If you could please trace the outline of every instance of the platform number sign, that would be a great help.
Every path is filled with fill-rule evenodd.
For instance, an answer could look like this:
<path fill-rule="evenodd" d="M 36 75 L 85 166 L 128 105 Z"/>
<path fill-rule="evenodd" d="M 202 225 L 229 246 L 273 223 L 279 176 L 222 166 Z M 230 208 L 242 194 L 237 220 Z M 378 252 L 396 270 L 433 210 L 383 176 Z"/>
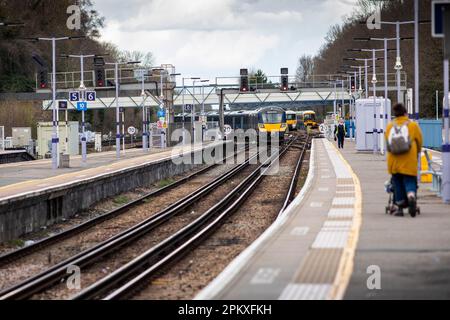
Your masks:
<path fill-rule="evenodd" d="M 68 102 L 66 101 L 58 101 L 58 106 L 59 110 L 67 110 L 68 108 Z"/>
<path fill-rule="evenodd" d="M 88 105 L 88 103 L 86 102 L 77 102 L 77 110 L 80 111 L 87 111 Z"/>
<path fill-rule="evenodd" d="M 90 102 L 95 102 L 96 98 L 96 92 L 94 91 L 87 91 L 86 94 L 86 100 Z"/>
<path fill-rule="evenodd" d="M 80 92 L 78 91 L 73 91 L 69 93 L 69 100 L 72 102 L 76 102 L 80 101 Z"/>

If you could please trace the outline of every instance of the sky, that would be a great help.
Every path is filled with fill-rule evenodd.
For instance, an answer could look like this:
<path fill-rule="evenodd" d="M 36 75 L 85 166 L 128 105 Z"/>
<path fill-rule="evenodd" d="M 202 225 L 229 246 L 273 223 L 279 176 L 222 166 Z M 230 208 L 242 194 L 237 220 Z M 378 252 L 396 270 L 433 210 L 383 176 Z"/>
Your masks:
<path fill-rule="evenodd" d="M 261 69 L 268 75 L 279 75 L 281 67 L 289 67 L 289 74 L 295 74 L 298 58 L 304 54 L 315 54 L 324 42 L 324 38 L 330 26 L 342 22 L 342 17 L 351 13 L 357 0 L 126 0 L 94 0 L 95 7 L 105 18 L 106 26 L 102 31 L 102 40 L 114 43 L 122 50 L 136 50 L 154 53 L 156 64 L 174 64 L 177 72 L 186 77 L 197 77 L 213 80 L 217 77 L 238 77 L 240 68 Z"/>

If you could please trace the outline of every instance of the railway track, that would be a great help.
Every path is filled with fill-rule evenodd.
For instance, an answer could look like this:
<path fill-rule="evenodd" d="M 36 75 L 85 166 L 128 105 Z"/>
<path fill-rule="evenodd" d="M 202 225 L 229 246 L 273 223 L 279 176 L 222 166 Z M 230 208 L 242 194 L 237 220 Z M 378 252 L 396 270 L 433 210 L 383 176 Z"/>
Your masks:
<path fill-rule="evenodd" d="M 192 222 L 167 238 L 108 275 L 97 281 L 80 293 L 73 297 L 73 299 L 91 299 L 95 298 L 118 299 L 127 295 L 135 289 L 142 279 L 150 277 L 156 272 L 182 256 L 180 255 L 191 249 L 221 224 L 224 219 L 236 210 L 240 204 L 248 198 L 254 188 L 263 178 L 273 161 L 284 155 L 298 141 L 295 137 L 279 154 L 272 157 L 253 171 L 235 188 L 225 197 Z M 99 244 L 56 265 L 51 268 L 12 287 L 0 292 L 0 299 L 26 299 L 64 280 L 67 275 L 67 268 L 73 265 L 85 268 L 111 253 L 115 252 L 169 220 L 202 198 L 248 166 L 252 158 L 222 176 L 147 220 Z M 288 204 L 295 189 L 298 174 L 308 142 L 301 146 L 303 150 L 299 159 L 285 203 Z M 116 210 L 123 212 L 137 205 L 151 195 L 147 195 L 136 201 Z M 191 177 L 189 177 L 155 192 L 160 193 L 174 188 Z M 207 168 L 191 175 L 196 176 L 211 169 Z M 84 228 L 88 228 L 93 222 L 89 221 Z M 17 255 L 28 254 L 25 250 Z M 102 216 L 98 219 L 108 219 Z M 254 157 L 258 157 L 257 153 Z"/>
<path fill-rule="evenodd" d="M 73 298 L 77 300 L 96 299 L 112 300 L 125 299 L 131 296 L 143 286 L 145 286 L 145 280 L 152 277 L 159 271 L 166 268 L 185 254 L 193 249 L 220 226 L 252 193 L 255 188 L 262 180 L 274 161 L 282 157 L 297 140 L 295 139 L 278 154 L 273 156 L 255 170 L 219 203 L 214 206 L 193 222 L 162 242 L 151 248 L 141 255 L 115 271 L 111 274 L 90 286 Z M 302 145 L 301 155 L 295 169 L 295 174 L 292 178 L 292 183 L 296 183 L 305 152 L 308 147 L 308 141 Z M 290 187 L 287 197 L 289 199 L 292 193 Z"/>
<path fill-rule="evenodd" d="M 71 266 L 86 267 L 102 257 L 118 250 L 131 242 L 148 233 L 182 212 L 197 202 L 233 177 L 237 175 L 249 166 L 250 161 L 259 155 L 256 155 L 192 193 L 151 217 L 127 230 L 118 234 L 107 240 L 100 243 L 95 246 L 76 255 L 48 269 L 43 272 L 7 289 L 0 292 L 0 299 L 26 299 L 58 282 L 66 277 L 67 268 Z M 57 242 L 65 237 L 69 237 L 80 232 L 81 229 L 74 228 L 76 230 L 70 230 L 63 235 L 59 235 L 50 240 L 36 244 L 41 246 Z M 118 209 L 122 213 L 136 206 L 148 197 L 142 197 L 144 198 Z M 10 260 L 33 251 L 25 247 L 25 250 L 8 255 Z M 98 220 L 87 223 L 91 226 L 101 222 Z M 109 216 L 120 214 L 116 212 L 107 214 Z M 81 226 L 85 229 L 89 226 Z M 169 187 L 174 188 L 176 184 Z M 37 250 L 38 246 L 32 249 Z M 99 218 L 107 218 L 103 216 Z"/>
<path fill-rule="evenodd" d="M 214 164 L 209 166 L 164 187 L 146 194 L 133 201 L 130 202 L 92 219 L 47 238 L 41 240 L 33 244 L 5 254 L 0 255 L 0 268 L 21 258 L 60 242 L 67 239 L 75 236 L 104 222 L 128 212 L 138 206 L 143 204 L 150 199 L 166 193 L 200 176 L 209 172 L 218 166 L 218 164 Z M 229 158 L 236 157 L 237 152 L 248 152 L 249 148 L 247 145 L 244 150 L 236 151 L 236 154 L 224 159 L 225 163 Z"/>

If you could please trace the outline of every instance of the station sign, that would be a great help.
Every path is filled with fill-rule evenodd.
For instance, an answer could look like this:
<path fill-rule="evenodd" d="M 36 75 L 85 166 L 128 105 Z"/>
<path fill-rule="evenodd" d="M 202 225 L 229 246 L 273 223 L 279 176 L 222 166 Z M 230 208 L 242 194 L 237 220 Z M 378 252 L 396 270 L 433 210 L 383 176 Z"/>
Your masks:
<path fill-rule="evenodd" d="M 68 102 L 64 100 L 60 101 L 58 101 L 58 109 L 61 110 L 67 110 L 68 108 Z"/>
<path fill-rule="evenodd" d="M 164 109 L 160 109 L 157 113 L 157 117 L 160 118 L 164 118 L 166 117 L 166 113 Z"/>
<path fill-rule="evenodd" d="M 90 102 L 95 102 L 96 100 L 96 92 L 94 91 L 87 91 L 86 94 L 86 100 Z"/>
<path fill-rule="evenodd" d="M 77 105 L 76 106 L 78 111 L 87 111 L 88 105 L 88 103 L 86 102 L 77 102 Z"/>
<path fill-rule="evenodd" d="M 184 105 L 184 112 L 187 113 L 191 113 L 193 109 L 193 105 L 189 104 L 185 104 L 187 105 Z"/>
<path fill-rule="evenodd" d="M 436 38 L 444 38 L 444 11 L 450 9 L 450 1 L 446 0 L 448 1 L 433 1 L 432 6 L 432 36 Z"/>
<path fill-rule="evenodd" d="M 80 98 L 81 96 L 79 91 L 71 91 L 69 94 L 69 100 L 72 102 L 76 102 L 80 101 Z"/>

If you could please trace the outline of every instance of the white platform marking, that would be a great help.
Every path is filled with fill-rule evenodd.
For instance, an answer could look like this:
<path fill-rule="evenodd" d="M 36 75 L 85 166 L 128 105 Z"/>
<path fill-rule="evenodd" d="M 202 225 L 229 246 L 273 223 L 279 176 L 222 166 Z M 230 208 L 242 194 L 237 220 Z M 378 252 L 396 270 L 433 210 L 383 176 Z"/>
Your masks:
<path fill-rule="evenodd" d="M 332 286 L 328 284 L 289 284 L 284 290 L 278 299 L 279 300 L 326 300 L 330 292 Z"/>
<path fill-rule="evenodd" d="M 344 230 L 330 231 L 323 229 L 317 236 L 311 248 L 318 249 L 338 249 L 345 248 L 347 244 L 349 232 Z"/>
<path fill-rule="evenodd" d="M 294 236 L 304 236 L 308 233 L 310 229 L 307 227 L 296 227 L 291 231 L 291 235 Z"/>
<path fill-rule="evenodd" d="M 261 268 L 252 279 L 250 283 L 254 285 L 267 284 L 272 284 L 277 276 L 278 276 L 281 270 L 280 269 L 266 268 Z"/>
<path fill-rule="evenodd" d="M 354 209 L 344 209 L 341 208 L 337 209 L 331 209 L 328 214 L 328 217 L 333 219 L 344 218 L 353 218 L 354 216 Z"/>
<path fill-rule="evenodd" d="M 310 207 L 315 208 L 319 208 L 323 207 L 323 202 L 312 202 L 310 205 Z"/>
<path fill-rule="evenodd" d="M 319 188 L 318 191 L 321 192 L 329 192 L 330 188 L 326 187 L 322 188 Z"/>
<path fill-rule="evenodd" d="M 356 199 L 354 198 L 334 198 L 332 203 L 333 207 L 335 205 L 345 205 L 354 206 Z"/>

